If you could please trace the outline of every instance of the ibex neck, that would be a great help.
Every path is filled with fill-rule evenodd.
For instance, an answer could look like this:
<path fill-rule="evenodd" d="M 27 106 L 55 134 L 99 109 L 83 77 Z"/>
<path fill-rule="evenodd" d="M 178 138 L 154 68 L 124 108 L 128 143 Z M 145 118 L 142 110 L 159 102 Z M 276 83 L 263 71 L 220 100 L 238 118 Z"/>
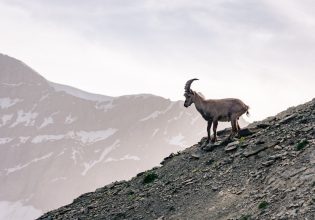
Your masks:
<path fill-rule="evenodd" d="M 199 95 L 200 94 L 195 93 L 195 100 L 194 101 L 196 109 L 200 112 L 202 108 L 201 106 L 204 105 L 202 103 L 204 102 L 204 98 Z"/>

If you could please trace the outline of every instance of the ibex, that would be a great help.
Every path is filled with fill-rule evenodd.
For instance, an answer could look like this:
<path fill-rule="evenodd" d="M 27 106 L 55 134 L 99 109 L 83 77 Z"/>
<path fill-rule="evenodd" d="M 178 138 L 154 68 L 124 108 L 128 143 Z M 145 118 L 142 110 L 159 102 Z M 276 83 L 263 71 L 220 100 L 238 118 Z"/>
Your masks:
<path fill-rule="evenodd" d="M 249 107 L 240 100 L 232 98 L 222 99 L 206 99 L 201 95 L 194 91 L 190 89 L 192 82 L 199 79 L 194 79 L 188 80 L 185 86 L 185 91 L 184 95 L 186 99 L 185 100 L 184 105 L 187 109 L 193 102 L 197 110 L 208 123 L 207 130 L 208 137 L 207 138 L 207 144 L 210 140 L 210 130 L 213 122 L 213 137 L 210 141 L 214 143 L 217 139 L 217 134 L 216 132 L 218 124 L 218 121 L 231 121 L 232 129 L 232 135 L 236 134 L 240 129 L 238 122 L 239 117 L 245 113 L 245 111 L 248 116 L 248 111 Z"/>

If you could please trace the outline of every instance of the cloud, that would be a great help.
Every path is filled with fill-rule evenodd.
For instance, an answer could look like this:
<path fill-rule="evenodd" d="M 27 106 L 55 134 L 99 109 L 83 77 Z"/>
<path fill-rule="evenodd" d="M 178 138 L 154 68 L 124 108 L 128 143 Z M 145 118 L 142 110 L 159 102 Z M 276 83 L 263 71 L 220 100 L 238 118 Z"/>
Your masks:
<path fill-rule="evenodd" d="M 274 113 L 284 108 L 310 99 L 315 93 L 313 74 L 315 67 L 313 60 L 315 53 L 315 33 L 314 25 L 315 17 L 312 13 L 315 3 L 308 1 L 281 0 L 277 1 L 266 0 L 262 1 L 200 0 L 191 1 L 187 0 L 138 0 L 132 1 L 112 0 L 76 1 L 0 0 L 1 51 L 24 61 L 50 80 L 70 85 L 93 92 L 111 95 L 120 95 L 134 93 L 153 93 L 174 99 L 182 99 L 182 87 L 186 80 L 198 76 L 201 80 L 193 86 L 210 98 L 240 97 L 253 107 L 253 118 L 261 118 Z M 270 106 L 266 107 L 266 103 L 274 103 Z"/>

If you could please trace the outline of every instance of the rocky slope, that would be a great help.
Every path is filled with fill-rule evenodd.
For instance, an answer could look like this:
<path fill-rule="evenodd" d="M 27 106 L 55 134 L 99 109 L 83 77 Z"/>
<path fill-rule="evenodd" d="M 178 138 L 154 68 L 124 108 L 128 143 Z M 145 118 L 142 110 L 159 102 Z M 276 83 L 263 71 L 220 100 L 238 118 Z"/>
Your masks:
<path fill-rule="evenodd" d="M 198 144 L 165 158 L 161 166 L 139 174 L 129 181 L 116 182 L 98 189 L 94 192 L 84 194 L 77 198 L 70 204 L 44 215 L 39 219 L 199 219 L 315 219 L 315 98 L 308 103 L 288 109 L 274 117 L 270 117 L 263 121 L 254 123 L 241 131 L 242 138 L 232 139 L 228 137 L 229 130 L 222 131 L 219 135 L 221 140 L 213 145 L 206 145 L 204 137 Z"/>
<path fill-rule="evenodd" d="M 205 128 L 206 124 L 194 108 L 185 109 L 181 100 L 176 102 L 157 96 L 144 94 L 115 97 L 91 94 L 71 87 L 49 82 L 22 62 L 11 57 L 0 54 L 0 203 L 0 219 L 12 219 L 3 213 L 8 210 L 17 211 L 24 210 L 20 215 L 25 216 L 25 210 L 29 213 L 33 211 L 35 216 L 42 211 L 47 211 L 68 203 L 75 197 L 116 180 L 128 179 L 141 171 L 151 168 L 160 162 L 169 153 L 180 150 L 193 144 L 206 133 Z"/>

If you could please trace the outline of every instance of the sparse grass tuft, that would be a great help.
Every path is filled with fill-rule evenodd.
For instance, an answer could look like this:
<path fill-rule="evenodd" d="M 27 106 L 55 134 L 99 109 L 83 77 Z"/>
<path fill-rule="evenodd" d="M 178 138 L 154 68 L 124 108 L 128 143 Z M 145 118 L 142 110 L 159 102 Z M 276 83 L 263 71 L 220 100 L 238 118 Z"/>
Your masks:
<path fill-rule="evenodd" d="M 264 209 L 268 207 L 269 203 L 267 201 L 263 201 L 259 204 L 258 208 L 260 209 Z"/>
<path fill-rule="evenodd" d="M 147 173 L 144 178 L 142 182 L 143 184 L 147 184 L 152 182 L 159 177 L 158 176 L 158 175 L 154 173 Z"/>
<path fill-rule="evenodd" d="M 304 139 L 300 140 L 296 145 L 295 148 L 297 151 L 301 150 L 309 143 L 308 140 Z"/>
<path fill-rule="evenodd" d="M 239 142 L 241 144 L 245 142 L 245 137 L 240 137 Z"/>
<path fill-rule="evenodd" d="M 242 215 L 239 220 L 250 220 L 251 219 L 251 215 Z"/>

